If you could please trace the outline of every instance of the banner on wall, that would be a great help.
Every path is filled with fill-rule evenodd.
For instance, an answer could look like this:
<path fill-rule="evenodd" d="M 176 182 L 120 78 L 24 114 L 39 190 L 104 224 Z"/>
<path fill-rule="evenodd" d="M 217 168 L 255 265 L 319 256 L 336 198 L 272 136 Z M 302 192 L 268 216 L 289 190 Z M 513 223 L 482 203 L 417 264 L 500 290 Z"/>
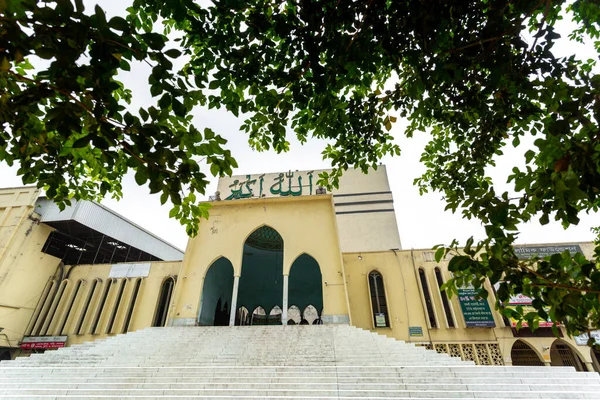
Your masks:
<path fill-rule="evenodd" d="M 488 301 L 485 299 L 480 299 L 476 298 L 477 293 L 475 289 L 471 287 L 472 288 L 462 288 L 458 289 L 458 298 L 465 321 L 467 327 L 496 327 L 493 317 Z"/>
<path fill-rule="evenodd" d="M 65 347 L 67 336 L 33 336 L 31 337 L 24 337 L 20 345 L 20 349 L 55 349 Z"/>
<path fill-rule="evenodd" d="M 586 346 L 589 339 L 589 337 L 588 333 L 585 333 L 574 337 L 574 339 L 577 345 Z M 595 344 L 600 345 L 600 330 L 595 330 L 590 332 L 593 339 L 594 338 L 595 340 Z"/>
<path fill-rule="evenodd" d="M 548 256 L 555 254 L 559 254 L 567 250 L 572 254 L 579 253 L 584 254 L 581 248 L 577 243 L 572 245 L 556 245 L 534 246 L 514 246 L 514 251 L 518 258 L 523 259 L 529 259 L 535 256 L 542 258 Z"/>

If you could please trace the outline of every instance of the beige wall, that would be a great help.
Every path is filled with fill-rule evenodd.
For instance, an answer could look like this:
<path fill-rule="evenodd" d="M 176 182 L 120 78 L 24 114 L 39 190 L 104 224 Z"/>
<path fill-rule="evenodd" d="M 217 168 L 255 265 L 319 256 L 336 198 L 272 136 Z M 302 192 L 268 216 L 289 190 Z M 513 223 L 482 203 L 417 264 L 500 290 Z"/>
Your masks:
<path fill-rule="evenodd" d="M 447 269 L 447 260 L 436 264 L 432 249 L 402 251 L 347 253 L 343 254 L 351 316 L 354 326 L 371 330 L 398 339 L 416 343 L 426 343 L 431 347 L 436 348 L 451 345 L 463 347 L 465 345 L 486 344 L 500 351 L 503 364 L 511 364 L 511 349 L 516 340 L 521 340 L 531 346 L 541 359 L 549 365 L 551 358 L 551 347 L 557 338 L 551 337 L 530 337 L 522 338 L 514 337 L 512 330 L 504 322 L 500 314 L 494 309 L 495 301 L 491 287 L 487 286 L 490 296 L 488 300 L 496 326 L 495 328 L 467 328 L 457 297 L 449 298 L 450 306 L 455 328 L 449 328 L 434 270 L 439 268 L 445 281 L 451 277 Z M 374 323 L 367 275 L 372 271 L 377 271 L 383 276 L 391 328 L 376 328 Z M 432 328 L 427 317 L 422 287 L 418 273 L 419 269 L 424 269 L 438 327 Z M 592 365 L 591 353 L 586 346 L 579 346 L 563 332 L 562 342 L 570 347 L 590 369 Z M 423 337 L 409 337 L 410 326 L 423 328 Z M 578 243 L 586 254 L 594 247 L 587 243 Z M 478 347 L 473 347 L 475 353 Z"/>
<path fill-rule="evenodd" d="M 113 265 L 107 264 L 66 266 L 68 277 L 61 282 L 53 280 L 48 283 L 57 289 L 49 292 L 46 296 L 42 296 L 37 312 L 40 316 L 31 322 L 27 333 L 33 336 L 54 335 L 68 335 L 67 345 L 91 341 L 111 335 L 133 331 L 151 326 L 155 317 L 159 296 L 163 282 L 170 277 L 176 280 L 182 262 L 152 262 L 148 276 L 116 278 L 108 278 Z M 139 282 L 137 296 L 133 297 Z M 127 325 L 128 313 L 131 315 Z M 106 294 L 106 301 L 102 302 Z M 128 265 L 124 263 L 117 266 Z"/>
<path fill-rule="evenodd" d="M 31 187 L 0 189 L 0 327 L 5 328 L 0 334 L 0 347 L 9 347 L 16 348 L 24 333 L 48 280 L 57 273 L 60 260 L 54 257 L 42 253 L 41 249 L 52 229 L 46 225 L 38 223 L 34 208 L 35 201 L 38 195 L 38 191 Z"/>
<path fill-rule="evenodd" d="M 401 248 L 400 240 L 393 205 L 393 201 L 387 176 L 386 167 L 382 165 L 375 170 L 371 169 L 367 175 L 360 170 L 352 169 L 345 171 L 339 182 L 339 187 L 333 190 L 336 217 L 339 230 L 339 240 L 341 252 L 364 251 L 377 251 Z M 282 194 L 278 192 L 280 175 L 283 175 L 282 188 L 285 193 L 290 189 L 299 195 L 295 198 L 315 195 L 316 183 L 319 179 L 318 174 L 322 172 L 328 172 L 332 170 L 316 170 L 312 171 L 291 171 L 278 173 L 243 175 L 221 178 L 218 184 L 221 199 L 226 200 L 235 191 L 241 190 L 241 195 L 256 199 L 261 196 L 267 198 L 296 197 L 287 193 Z M 270 189 L 275 184 L 276 194 L 272 193 Z"/>
<path fill-rule="evenodd" d="M 319 264 L 322 276 L 324 309 L 323 313 L 324 317 L 341 318 L 348 315 L 346 296 L 336 223 L 331 194 L 290 198 L 272 198 L 214 202 L 210 212 L 210 220 L 201 222 L 197 237 L 190 239 L 184 259 L 182 273 L 176 289 L 176 311 L 170 315 L 171 325 L 195 325 L 199 311 L 199 304 L 205 276 L 212 263 L 221 257 L 225 257 L 232 263 L 235 277 L 241 275 L 243 247 L 248 236 L 260 226 L 267 225 L 275 229 L 282 236 L 284 244 L 283 257 L 283 274 L 288 275 L 292 264 L 299 255 L 306 253 L 313 257 Z"/>

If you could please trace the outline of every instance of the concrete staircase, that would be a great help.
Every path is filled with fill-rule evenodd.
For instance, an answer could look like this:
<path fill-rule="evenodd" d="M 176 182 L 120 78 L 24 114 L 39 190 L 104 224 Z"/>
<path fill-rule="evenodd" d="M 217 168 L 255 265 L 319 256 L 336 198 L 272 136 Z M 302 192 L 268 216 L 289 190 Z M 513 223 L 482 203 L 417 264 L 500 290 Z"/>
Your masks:
<path fill-rule="evenodd" d="M 410 399 L 419 398 L 451 399 L 461 398 L 526 399 L 600 399 L 600 378 L 598 374 L 577 372 L 571 367 L 528 367 L 480 366 L 353 327 L 336 325 L 315 326 L 190 327 L 150 328 L 136 332 L 0 363 L 0 398 L 58 399 L 131 398 L 182 398 L 311 399 L 380 398 Z"/>

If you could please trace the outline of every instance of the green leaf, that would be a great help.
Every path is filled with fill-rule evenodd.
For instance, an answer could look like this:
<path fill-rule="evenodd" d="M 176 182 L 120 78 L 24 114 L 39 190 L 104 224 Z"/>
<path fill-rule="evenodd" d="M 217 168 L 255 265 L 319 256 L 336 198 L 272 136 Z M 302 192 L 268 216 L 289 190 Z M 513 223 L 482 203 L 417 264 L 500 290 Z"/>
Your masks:
<path fill-rule="evenodd" d="M 166 51 L 165 50 L 164 54 L 171 58 L 177 58 L 181 55 L 181 51 L 177 49 L 170 49 Z"/>
<path fill-rule="evenodd" d="M 116 16 L 112 18 L 111 18 L 108 24 L 110 27 L 116 30 L 124 32 L 129 30 L 129 25 L 126 20 L 121 17 L 117 16 Z"/>
<path fill-rule="evenodd" d="M 144 185 L 148 179 L 148 177 L 145 169 L 141 167 L 137 169 L 135 175 L 135 180 L 138 185 Z"/>

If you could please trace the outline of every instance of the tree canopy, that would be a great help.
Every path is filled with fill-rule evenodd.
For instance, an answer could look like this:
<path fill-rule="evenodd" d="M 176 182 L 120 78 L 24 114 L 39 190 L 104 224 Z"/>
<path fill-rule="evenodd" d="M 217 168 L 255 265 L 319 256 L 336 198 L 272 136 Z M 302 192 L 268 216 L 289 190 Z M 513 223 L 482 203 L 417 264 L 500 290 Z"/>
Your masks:
<path fill-rule="evenodd" d="M 571 335 L 600 326 L 600 238 L 593 259 L 567 252 L 543 259 L 519 260 L 513 248 L 521 224 L 537 219 L 544 225 L 553 219 L 567 227 L 578 222 L 579 213 L 597 211 L 600 204 L 600 78 L 595 70 L 600 44 L 600 6 L 593 0 L 558 1 L 542 0 L 519 1 L 283 0 L 219 0 L 203 6 L 194 1 L 133 0 L 128 16 L 108 18 L 102 8 L 85 9 L 82 0 L 0 0 L 0 161 L 19 165 L 23 181 L 45 188 L 47 195 L 62 205 L 72 198 L 92 199 L 121 194 L 121 177 L 133 169 L 136 181 L 175 205 L 170 214 L 184 223 L 191 236 L 197 231 L 199 217 L 207 217 L 208 206 L 197 201 L 196 194 L 205 192 L 208 172 L 215 176 L 230 175 L 236 163 L 219 132 L 198 129 L 190 123 L 196 107 L 222 108 L 243 119 L 242 127 L 253 149 L 285 151 L 290 147 L 285 132 L 292 132 L 303 142 L 317 137 L 329 140 L 323 155 L 332 162 L 335 171 L 320 178 L 334 185 L 344 169 L 375 167 L 383 156 L 401 153 L 390 132 L 398 117 L 408 120 L 407 137 L 428 131 L 432 138 L 421 158 L 428 170 L 415 182 L 422 191 L 443 192 L 448 209 L 483 222 L 488 237 L 476 244 L 471 238 L 461 250 L 456 242 L 438 249 L 438 260 L 451 252 L 449 267 L 455 277 L 447 283 L 449 290 L 471 283 L 486 297 L 485 280 L 497 285 L 497 299 L 501 308 L 515 292 L 533 297 L 535 312 L 504 308 L 504 313 L 535 326 L 541 318 L 561 322 Z M 520 147 L 522 138 L 535 136 L 534 144 L 516 164 L 509 178 L 514 191 L 499 193 L 487 173 L 505 147 Z M 116 76 L 137 61 L 152 66 L 148 82 L 154 105 L 136 110 L 130 109 L 132 90 Z M 558 40 L 594 41 L 596 52 L 585 59 L 555 56 L 552 49 Z M 563 18 L 574 21 L 569 37 L 561 39 L 554 26 Z"/>

